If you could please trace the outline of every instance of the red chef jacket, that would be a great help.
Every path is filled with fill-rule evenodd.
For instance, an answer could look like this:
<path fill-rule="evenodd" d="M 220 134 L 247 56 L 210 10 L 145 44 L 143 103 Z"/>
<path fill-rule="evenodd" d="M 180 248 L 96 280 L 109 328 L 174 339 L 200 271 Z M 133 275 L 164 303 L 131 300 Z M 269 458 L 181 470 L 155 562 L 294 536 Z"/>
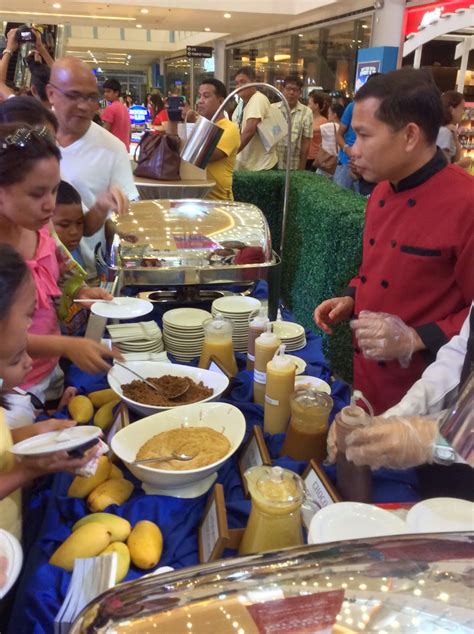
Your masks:
<path fill-rule="evenodd" d="M 355 315 L 364 310 L 390 313 L 398 316 L 408 325 L 416 329 L 427 349 L 414 355 L 408 368 L 402 368 L 398 361 L 381 362 L 365 359 L 354 340 L 354 387 L 362 391 L 372 404 L 376 413 L 381 413 L 397 403 L 433 360 L 439 348 L 460 330 L 474 295 L 474 178 L 456 165 L 447 166 L 444 156 L 439 149 L 434 158 L 418 171 L 399 182 L 395 189 L 388 181 L 378 184 L 368 201 L 363 242 L 363 257 L 358 276 L 350 282 L 347 294 L 355 296 Z"/>

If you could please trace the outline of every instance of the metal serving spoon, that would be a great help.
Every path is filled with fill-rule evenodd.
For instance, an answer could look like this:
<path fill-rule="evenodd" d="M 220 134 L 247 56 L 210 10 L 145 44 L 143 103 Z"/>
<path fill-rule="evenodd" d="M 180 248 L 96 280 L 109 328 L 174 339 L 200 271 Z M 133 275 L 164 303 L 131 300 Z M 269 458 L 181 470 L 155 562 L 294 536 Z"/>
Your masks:
<path fill-rule="evenodd" d="M 163 390 L 146 379 L 141 375 L 127 366 L 115 360 L 114 364 L 119 366 L 123 368 L 134 375 L 141 380 L 148 386 L 163 397 L 172 400 L 177 398 L 187 392 L 189 388 L 189 381 L 186 386 L 179 388 L 173 393 L 164 392 Z"/>
<path fill-rule="evenodd" d="M 187 461 L 192 460 L 196 454 L 192 456 L 182 453 L 178 454 L 173 452 L 171 456 L 163 457 L 148 458 L 134 461 L 129 464 L 134 465 L 138 465 L 153 462 L 165 462 L 170 460 L 174 460 Z"/>

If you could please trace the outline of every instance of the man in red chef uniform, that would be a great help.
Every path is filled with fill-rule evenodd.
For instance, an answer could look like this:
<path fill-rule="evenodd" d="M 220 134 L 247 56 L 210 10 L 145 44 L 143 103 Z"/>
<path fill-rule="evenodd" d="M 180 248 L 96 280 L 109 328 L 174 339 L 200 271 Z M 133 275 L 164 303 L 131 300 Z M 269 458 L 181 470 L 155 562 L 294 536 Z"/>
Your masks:
<path fill-rule="evenodd" d="M 375 77 L 356 93 L 352 124 L 358 138 L 352 148 L 352 159 L 356 169 L 366 180 L 379 183 L 368 201 L 363 239 L 363 257 L 359 272 L 341 296 L 324 301 L 315 309 L 314 318 L 317 325 L 329 335 L 333 325 L 356 316 L 351 325 L 354 331 L 354 387 L 362 391 L 372 404 L 377 415 L 398 402 L 434 358 L 439 348 L 460 330 L 474 295 L 474 178 L 456 165 L 448 165 L 441 150 L 436 147 L 436 139 L 443 117 L 440 93 L 427 74 L 420 70 L 403 69 Z"/>

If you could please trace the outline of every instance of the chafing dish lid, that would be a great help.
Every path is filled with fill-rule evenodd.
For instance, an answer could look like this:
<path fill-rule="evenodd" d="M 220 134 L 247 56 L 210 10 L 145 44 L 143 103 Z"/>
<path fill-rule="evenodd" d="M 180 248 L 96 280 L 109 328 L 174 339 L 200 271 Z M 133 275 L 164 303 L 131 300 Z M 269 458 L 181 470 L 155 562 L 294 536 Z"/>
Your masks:
<path fill-rule="evenodd" d="M 270 263 L 272 259 L 270 232 L 264 214 L 255 206 L 247 203 L 233 202 L 206 201 L 195 199 L 177 200 L 147 200 L 131 203 L 129 213 L 115 219 L 116 231 L 109 262 L 119 268 L 138 268 L 150 266 L 171 267 L 191 266 L 203 267 L 229 264 Z"/>

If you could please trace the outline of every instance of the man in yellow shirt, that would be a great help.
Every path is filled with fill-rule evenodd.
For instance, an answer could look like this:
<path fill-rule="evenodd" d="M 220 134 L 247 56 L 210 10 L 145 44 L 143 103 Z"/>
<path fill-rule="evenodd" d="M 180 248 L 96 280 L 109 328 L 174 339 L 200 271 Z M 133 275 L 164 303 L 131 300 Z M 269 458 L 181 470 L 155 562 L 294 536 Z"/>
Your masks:
<path fill-rule="evenodd" d="M 210 159 L 207 169 L 208 178 L 214 180 L 216 184 L 206 197 L 208 199 L 233 201 L 232 184 L 233 172 L 240 143 L 240 134 L 237 125 L 222 114 L 215 123 L 225 131 Z M 212 78 L 206 78 L 201 84 L 198 91 L 197 110 L 199 114 L 207 119 L 211 119 L 228 94 L 222 81 Z"/>

